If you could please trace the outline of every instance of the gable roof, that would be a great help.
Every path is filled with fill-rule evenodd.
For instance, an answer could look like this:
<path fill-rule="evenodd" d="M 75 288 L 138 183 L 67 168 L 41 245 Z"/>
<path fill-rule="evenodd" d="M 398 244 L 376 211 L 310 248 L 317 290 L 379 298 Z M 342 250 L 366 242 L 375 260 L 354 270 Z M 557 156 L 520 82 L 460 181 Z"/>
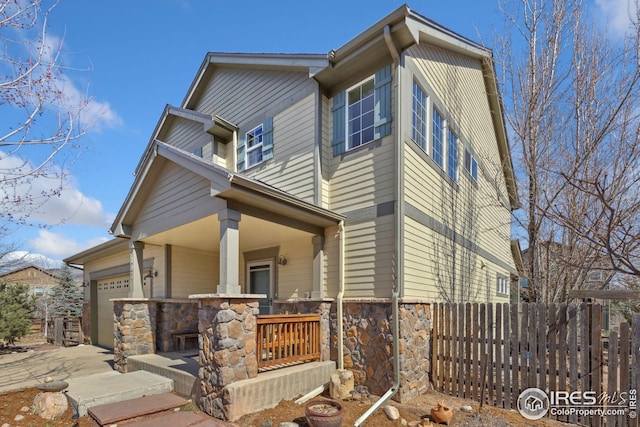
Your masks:
<path fill-rule="evenodd" d="M 276 212 L 289 218 L 292 223 L 305 230 L 317 233 L 322 228 L 336 224 L 346 218 L 339 214 L 312 204 L 274 187 L 260 181 L 242 176 L 207 161 L 193 154 L 157 140 L 151 146 L 151 154 L 146 156 L 139 175 L 137 174 L 131 189 L 121 209 L 115 219 L 109 233 L 119 237 L 130 237 L 126 222 L 129 217 L 129 213 L 135 211 L 137 204 L 142 203 L 138 196 L 146 180 L 153 181 L 154 164 L 158 162 L 170 161 L 206 179 L 211 182 L 212 196 L 224 199 L 232 206 L 248 206 L 256 211 L 265 212 Z"/>

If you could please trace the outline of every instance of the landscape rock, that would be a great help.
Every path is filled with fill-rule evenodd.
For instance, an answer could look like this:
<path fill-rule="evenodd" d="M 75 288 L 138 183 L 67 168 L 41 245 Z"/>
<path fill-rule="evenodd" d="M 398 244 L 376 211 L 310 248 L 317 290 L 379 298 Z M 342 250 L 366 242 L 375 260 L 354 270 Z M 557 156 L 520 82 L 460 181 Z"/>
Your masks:
<path fill-rule="evenodd" d="M 386 415 L 389 420 L 396 420 L 400 418 L 399 412 L 397 408 L 394 406 L 388 405 L 383 408 L 384 411 Z"/>
<path fill-rule="evenodd" d="M 348 370 L 338 370 L 335 374 L 331 375 L 330 381 L 330 385 L 329 389 L 331 398 L 337 400 L 342 399 L 346 399 L 351 397 L 351 393 L 354 389 L 354 377 L 352 372 Z"/>
<path fill-rule="evenodd" d="M 49 376 L 45 378 L 44 381 L 45 383 L 49 383 L 54 381 L 54 378 L 50 376 Z"/>
<path fill-rule="evenodd" d="M 23 415 L 19 414 L 14 417 L 14 421 L 20 422 L 18 421 L 23 421 L 25 417 Z"/>
<path fill-rule="evenodd" d="M 2 424 L 2 426 L 0 426 L 1 427 L 11 427 L 10 424 L 6 423 Z"/>
<path fill-rule="evenodd" d="M 284 422 L 280 424 L 279 423 L 279 427 L 299 427 L 299 424 L 298 424 L 294 422 Z"/>
<path fill-rule="evenodd" d="M 26 412 L 30 411 L 30 408 L 28 406 L 24 406 L 19 410 L 22 412 Z"/>
<path fill-rule="evenodd" d="M 472 406 L 468 405 L 467 405 L 460 407 L 461 411 L 469 413 L 473 412 L 473 410 Z"/>
<path fill-rule="evenodd" d="M 68 407 L 68 401 L 66 396 L 57 392 L 42 392 L 35 396 L 33 405 L 34 413 L 44 419 L 49 419 L 61 416 L 65 412 Z"/>

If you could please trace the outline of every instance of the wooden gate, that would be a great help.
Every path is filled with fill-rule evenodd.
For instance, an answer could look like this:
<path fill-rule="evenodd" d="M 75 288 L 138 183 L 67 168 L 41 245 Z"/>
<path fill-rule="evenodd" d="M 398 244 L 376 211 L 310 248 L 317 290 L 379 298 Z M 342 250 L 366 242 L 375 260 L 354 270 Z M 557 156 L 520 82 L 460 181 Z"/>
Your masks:
<path fill-rule="evenodd" d="M 432 380 L 437 390 L 454 396 L 466 398 L 504 408 L 517 409 L 519 394 L 528 388 L 535 387 L 547 392 L 595 392 L 598 401 L 596 406 L 607 410 L 625 408 L 625 415 L 587 415 L 586 410 L 554 416 L 561 421 L 598 426 L 637 426 L 637 418 L 628 415 L 634 411 L 633 398 L 640 383 L 640 314 L 634 317 L 633 330 L 625 323 L 621 325 L 619 333 L 612 331 L 606 347 L 601 331 L 602 307 L 598 304 L 438 304 L 434 305 L 432 340 Z"/>

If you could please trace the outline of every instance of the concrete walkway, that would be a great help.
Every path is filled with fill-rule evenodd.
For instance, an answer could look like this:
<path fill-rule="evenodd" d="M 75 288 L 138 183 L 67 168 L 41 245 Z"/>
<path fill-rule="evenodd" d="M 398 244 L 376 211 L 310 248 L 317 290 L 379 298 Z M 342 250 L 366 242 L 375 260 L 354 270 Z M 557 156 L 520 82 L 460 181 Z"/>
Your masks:
<path fill-rule="evenodd" d="M 110 350 L 90 345 L 83 345 L 72 347 L 57 347 L 45 345 L 46 346 L 38 346 L 38 350 L 21 353 L 15 353 L 0 355 L 0 393 L 12 390 L 16 390 L 36 386 L 41 383 L 49 376 L 56 380 L 65 380 L 106 372 L 113 371 L 113 354 Z"/>

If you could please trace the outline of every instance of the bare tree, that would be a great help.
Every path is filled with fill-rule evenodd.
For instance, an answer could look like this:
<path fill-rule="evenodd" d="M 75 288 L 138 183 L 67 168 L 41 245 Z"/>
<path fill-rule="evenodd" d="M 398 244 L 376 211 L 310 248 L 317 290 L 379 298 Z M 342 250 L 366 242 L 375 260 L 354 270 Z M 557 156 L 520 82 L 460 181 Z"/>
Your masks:
<path fill-rule="evenodd" d="M 0 114 L 3 118 L 0 133 L 0 218 L 4 232 L 11 225 L 30 223 L 29 214 L 49 198 L 60 194 L 67 167 L 75 156 L 74 150 L 79 147 L 78 139 L 86 133 L 86 124 L 81 122 L 82 112 L 89 104 L 89 99 L 76 91 L 72 92 L 68 90 L 71 85 L 62 60 L 62 40 L 48 34 L 48 19 L 56 4 L 42 0 L 0 0 Z"/>
<path fill-rule="evenodd" d="M 568 290 L 587 286 L 589 272 L 595 270 L 617 271 L 629 265 L 629 251 L 633 235 L 638 236 L 638 216 L 630 223 L 625 221 L 638 199 L 631 184 L 637 178 L 638 120 L 639 109 L 638 31 L 622 42 L 612 41 L 603 32 L 595 31 L 583 0 L 522 0 L 508 3 L 509 9 L 503 8 L 508 25 L 499 43 L 498 63 L 502 72 L 502 84 L 513 151 L 516 155 L 523 194 L 524 213 L 515 220 L 526 232 L 527 254 L 524 258 L 529 285 L 526 291 L 527 300 L 549 302 L 567 299 Z M 637 15 L 638 3 L 633 3 Z"/>

